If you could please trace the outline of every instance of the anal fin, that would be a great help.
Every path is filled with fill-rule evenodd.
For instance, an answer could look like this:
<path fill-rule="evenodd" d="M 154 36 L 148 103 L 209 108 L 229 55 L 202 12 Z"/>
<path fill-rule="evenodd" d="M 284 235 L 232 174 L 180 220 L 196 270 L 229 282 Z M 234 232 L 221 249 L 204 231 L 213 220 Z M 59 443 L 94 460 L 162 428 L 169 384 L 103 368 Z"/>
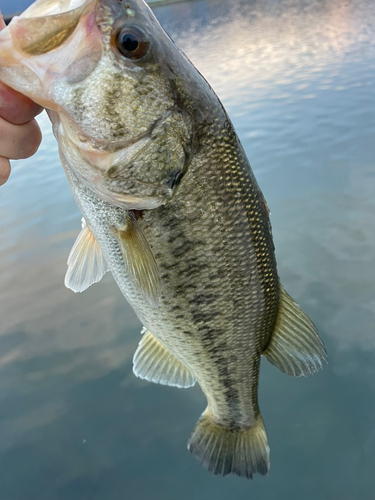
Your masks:
<path fill-rule="evenodd" d="M 281 286 L 281 293 L 279 313 L 275 328 L 270 342 L 267 348 L 263 354 L 269 361 L 285 373 L 295 376 L 306 376 L 320 370 L 326 360 L 326 351 L 314 325 L 308 317 L 285 291 Z"/>
<path fill-rule="evenodd" d="M 161 344 L 148 330 L 143 329 L 143 336 L 135 353 L 133 359 L 133 372 L 138 377 L 156 383 L 183 388 L 187 388 L 193 386 L 196 380 L 186 367 Z"/>

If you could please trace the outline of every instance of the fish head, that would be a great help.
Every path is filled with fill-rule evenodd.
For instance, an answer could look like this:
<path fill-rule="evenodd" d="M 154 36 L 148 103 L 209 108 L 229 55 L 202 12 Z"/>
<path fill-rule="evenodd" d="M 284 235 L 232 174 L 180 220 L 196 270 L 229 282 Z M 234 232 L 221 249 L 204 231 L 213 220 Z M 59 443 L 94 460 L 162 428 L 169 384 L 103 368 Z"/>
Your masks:
<path fill-rule="evenodd" d="M 159 207 L 170 199 L 186 171 L 192 156 L 197 149 L 197 123 L 207 119 L 213 93 L 206 82 L 164 31 L 147 5 L 143 0 L 38 0 L 20 16 L 13 19 L 7 28 L 0 33 L 0 80 L 47 108 L 51 119 L 65 169 L 108 202 L 126 209 L 146 209 Z"/>

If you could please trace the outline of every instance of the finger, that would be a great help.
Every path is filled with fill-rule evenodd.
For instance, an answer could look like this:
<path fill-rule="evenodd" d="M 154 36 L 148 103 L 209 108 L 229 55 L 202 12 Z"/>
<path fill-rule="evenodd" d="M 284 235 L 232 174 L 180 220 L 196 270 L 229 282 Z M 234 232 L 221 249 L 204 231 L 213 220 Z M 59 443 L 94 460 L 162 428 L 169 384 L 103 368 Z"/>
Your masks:
<path fill-rule="evenodd" d="M 13 124 L 24 124 L 30 121 L 43 110 L 43 108 L 24 95 L 17 92 L 4 84 L 0 82 L 0 117 Z"/>
<path fill-rule="evenodd" d="M 0 185 L 3 185 L 7 180 L 10 174 L 11 170 L 10 162 L 7 158 L 1 157 L 0 158 Z"/>
<path fill-rule="evenodd" d="M 10 159 L 20 159 L 27 158 L 36 152 L 41 142 L 41 132 L 37 122 L 33 120 L 25 124 L 19 125 L 14 125 L 0 118 L 0 151 L 3 156 Z"/>
<path fill-rule="evenodd" d="M 0 117 L 3 118 L 11 123 L 18 124 L 23 124 L 28 122 L 43 110 L 43 108 L 35 103 L 27 97 L 17 92 L 0 82 Z M 0 30 L 6 27 L 0 11 Z"/>
<path fill-rule="evenodd" d="M 10 174 L 11 169 L 10 162 L 7 158 L 1 157 L 0 158 L 0 185 L 3 185 L 7 180 Z M 5 27 L 5 23 L 1 15 L 0 18 L 0 30 L 4 28 Z"/>

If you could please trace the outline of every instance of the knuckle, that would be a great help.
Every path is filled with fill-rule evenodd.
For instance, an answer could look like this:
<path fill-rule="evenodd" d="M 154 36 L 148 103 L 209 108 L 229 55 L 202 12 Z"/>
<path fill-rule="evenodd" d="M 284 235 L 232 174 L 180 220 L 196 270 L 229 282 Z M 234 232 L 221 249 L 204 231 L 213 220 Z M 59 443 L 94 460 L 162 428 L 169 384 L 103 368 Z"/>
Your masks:
<path fill-rule="evenodd" d="M 3 185 L 8 179 L 11 171 L 10 162 L 7 158 L 0 157 L 0 185 Z"/>
<path fill-rule="evenodd" d="M 38 114 L 39 114 L 42 108 L 27 97 L 19 93 L 3 84 L 0 84 L 0 116 L 9 122 L 18 125 L 27 123 L 31 120 Z"/>
<path fill-rule="evenodd" d="M 22 138 L 20 135 L 19 142 L 19 150 L 18 154 L 19 158 L 27 158 L 33 155 L 37 150 L 41 142 L 42 137 L 40 129 L 36 121 L 32 119 L 32 121 L 23 126 L 23 131 Z"/>

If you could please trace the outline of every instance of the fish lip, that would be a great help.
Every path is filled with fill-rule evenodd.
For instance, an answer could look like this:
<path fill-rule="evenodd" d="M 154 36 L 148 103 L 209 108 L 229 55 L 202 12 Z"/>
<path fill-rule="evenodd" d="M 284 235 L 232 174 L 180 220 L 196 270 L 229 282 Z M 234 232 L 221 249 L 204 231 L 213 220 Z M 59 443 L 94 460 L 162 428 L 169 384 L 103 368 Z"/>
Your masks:
<path fill-rule="evenodd" d="M 99 0 L 93 0 L 89 2 L 86 0 L 82 0 L 78 1 L 76 5 L 73 6 L 73 8 L 63 9 L 63 2 L 57 2 L 54 4 L 51 2 L 47 2 L 44 0 L 38 0 L 30 5 L 28 8 L 23 11 L 20 17 L 28 19 L 34 18 L 47 17 L 62 14 L 76 10 L 80 9 L 86 4 L 96 3 Z M 61 10 L 56 10 L 56 8 Z"/>

